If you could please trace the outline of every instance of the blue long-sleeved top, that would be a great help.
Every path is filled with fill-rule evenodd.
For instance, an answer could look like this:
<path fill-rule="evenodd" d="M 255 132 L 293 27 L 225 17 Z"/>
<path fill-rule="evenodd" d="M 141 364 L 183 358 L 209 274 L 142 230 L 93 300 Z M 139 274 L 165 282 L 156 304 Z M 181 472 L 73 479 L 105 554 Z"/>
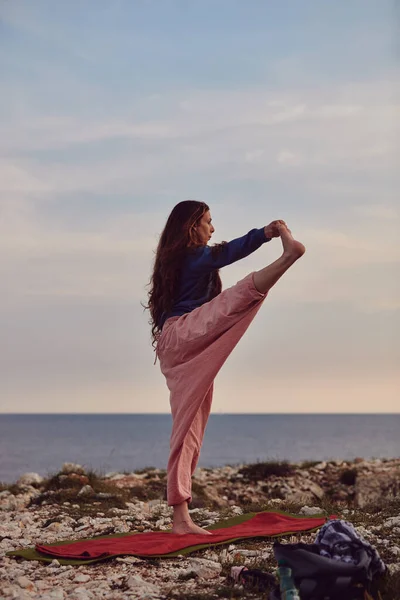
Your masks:
<path fill-rule="evenodd" d="M 212 257 L 212 248 L 206 245 L 197 248 L 186 256 L 182 267 L 179 291 L 171 311 L 167 313 L 163 313 L 160 320 L 160 328 L 161 330 L 167 318 L 174 316 L 180 316 L 193 310 L 210 300 L 212 277 L 214 271 L 233 263 L 249 255 L 256 250 L 264 243 L 272 239 L 265 236 L 264 227 L 257 229 L 252 229 L 248 233 L 225 244 L 217 256 Z"/>

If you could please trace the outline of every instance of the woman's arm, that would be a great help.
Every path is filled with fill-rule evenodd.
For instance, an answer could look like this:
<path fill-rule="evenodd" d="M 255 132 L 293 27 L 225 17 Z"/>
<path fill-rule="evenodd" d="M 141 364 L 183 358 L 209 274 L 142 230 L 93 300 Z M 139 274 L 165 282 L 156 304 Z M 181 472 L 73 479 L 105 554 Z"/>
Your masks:
<path fill-rule="evenodd" d="M 189 262 L 190 271 L 194 271 L 200 274 L 224 267 L 237 261 L 249 255 L 260 247 L 264 243 L 272 239 L 266 235 L 266 227 L 258 229 L 253 229 L 243 236 L 235 239 L 222 245 L 218 253 L 213 252 L 213 248 L 208 246 L 204 246 L 197 248 L 194 254 L 190 255 Z"/>

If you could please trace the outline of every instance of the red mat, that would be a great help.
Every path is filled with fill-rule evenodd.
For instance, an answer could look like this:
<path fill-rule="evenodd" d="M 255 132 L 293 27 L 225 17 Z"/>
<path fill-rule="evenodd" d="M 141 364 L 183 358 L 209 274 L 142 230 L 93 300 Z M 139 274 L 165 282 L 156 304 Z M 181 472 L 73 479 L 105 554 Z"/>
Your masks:
<path fill-rule="evenodd" d="M 246 538 L 274 536 L 315 529 L 322 526 L 326 522 L 326 518 L 302 518 L 274 512 L 262 512 L 239 524 L 224 528 L 210 530 L 211 535 L 191 534 L 180 535 L 167 532 L 154 532 L 138 533 L 121 537 L 114 537 L 98 539 L 83 540 L 61 545 L 35 545 L 36 550 L 45 554 L 57 557 L 79 559 L 94 559 L 114 555 L 159 556 L 197 545 L 209 545 Z"/>

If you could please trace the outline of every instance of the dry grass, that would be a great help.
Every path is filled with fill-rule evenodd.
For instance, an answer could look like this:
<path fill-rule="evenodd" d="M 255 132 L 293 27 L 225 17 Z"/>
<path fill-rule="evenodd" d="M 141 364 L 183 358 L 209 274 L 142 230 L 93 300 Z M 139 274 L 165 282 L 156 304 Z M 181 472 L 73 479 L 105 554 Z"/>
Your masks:
<path fill-rule="evenodd" d="M 286 461 L 272 461 L 270 462 L 260 462 L 253 464 L 247 465 L 239 470 L 239 474 L 243 475 L 244 480 L 256 482 L 264 480 L 272 476 L 276 476 L 283 477 L 292 475 L 295 471 L 295 467 Z"/>

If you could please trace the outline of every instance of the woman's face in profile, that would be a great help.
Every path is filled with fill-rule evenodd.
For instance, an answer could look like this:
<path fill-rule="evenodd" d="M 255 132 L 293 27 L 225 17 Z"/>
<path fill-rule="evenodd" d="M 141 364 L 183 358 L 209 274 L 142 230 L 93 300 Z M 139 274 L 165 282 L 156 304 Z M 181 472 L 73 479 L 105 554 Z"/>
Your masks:
<path fill-rule="evenodd" d="M 212 219 L 210 211 L 206 211 L 203 216 L 199 224 L 195 227 L 202 243 L 206 245 L 210 239 L 215 230 L 212 224 Z"/>

